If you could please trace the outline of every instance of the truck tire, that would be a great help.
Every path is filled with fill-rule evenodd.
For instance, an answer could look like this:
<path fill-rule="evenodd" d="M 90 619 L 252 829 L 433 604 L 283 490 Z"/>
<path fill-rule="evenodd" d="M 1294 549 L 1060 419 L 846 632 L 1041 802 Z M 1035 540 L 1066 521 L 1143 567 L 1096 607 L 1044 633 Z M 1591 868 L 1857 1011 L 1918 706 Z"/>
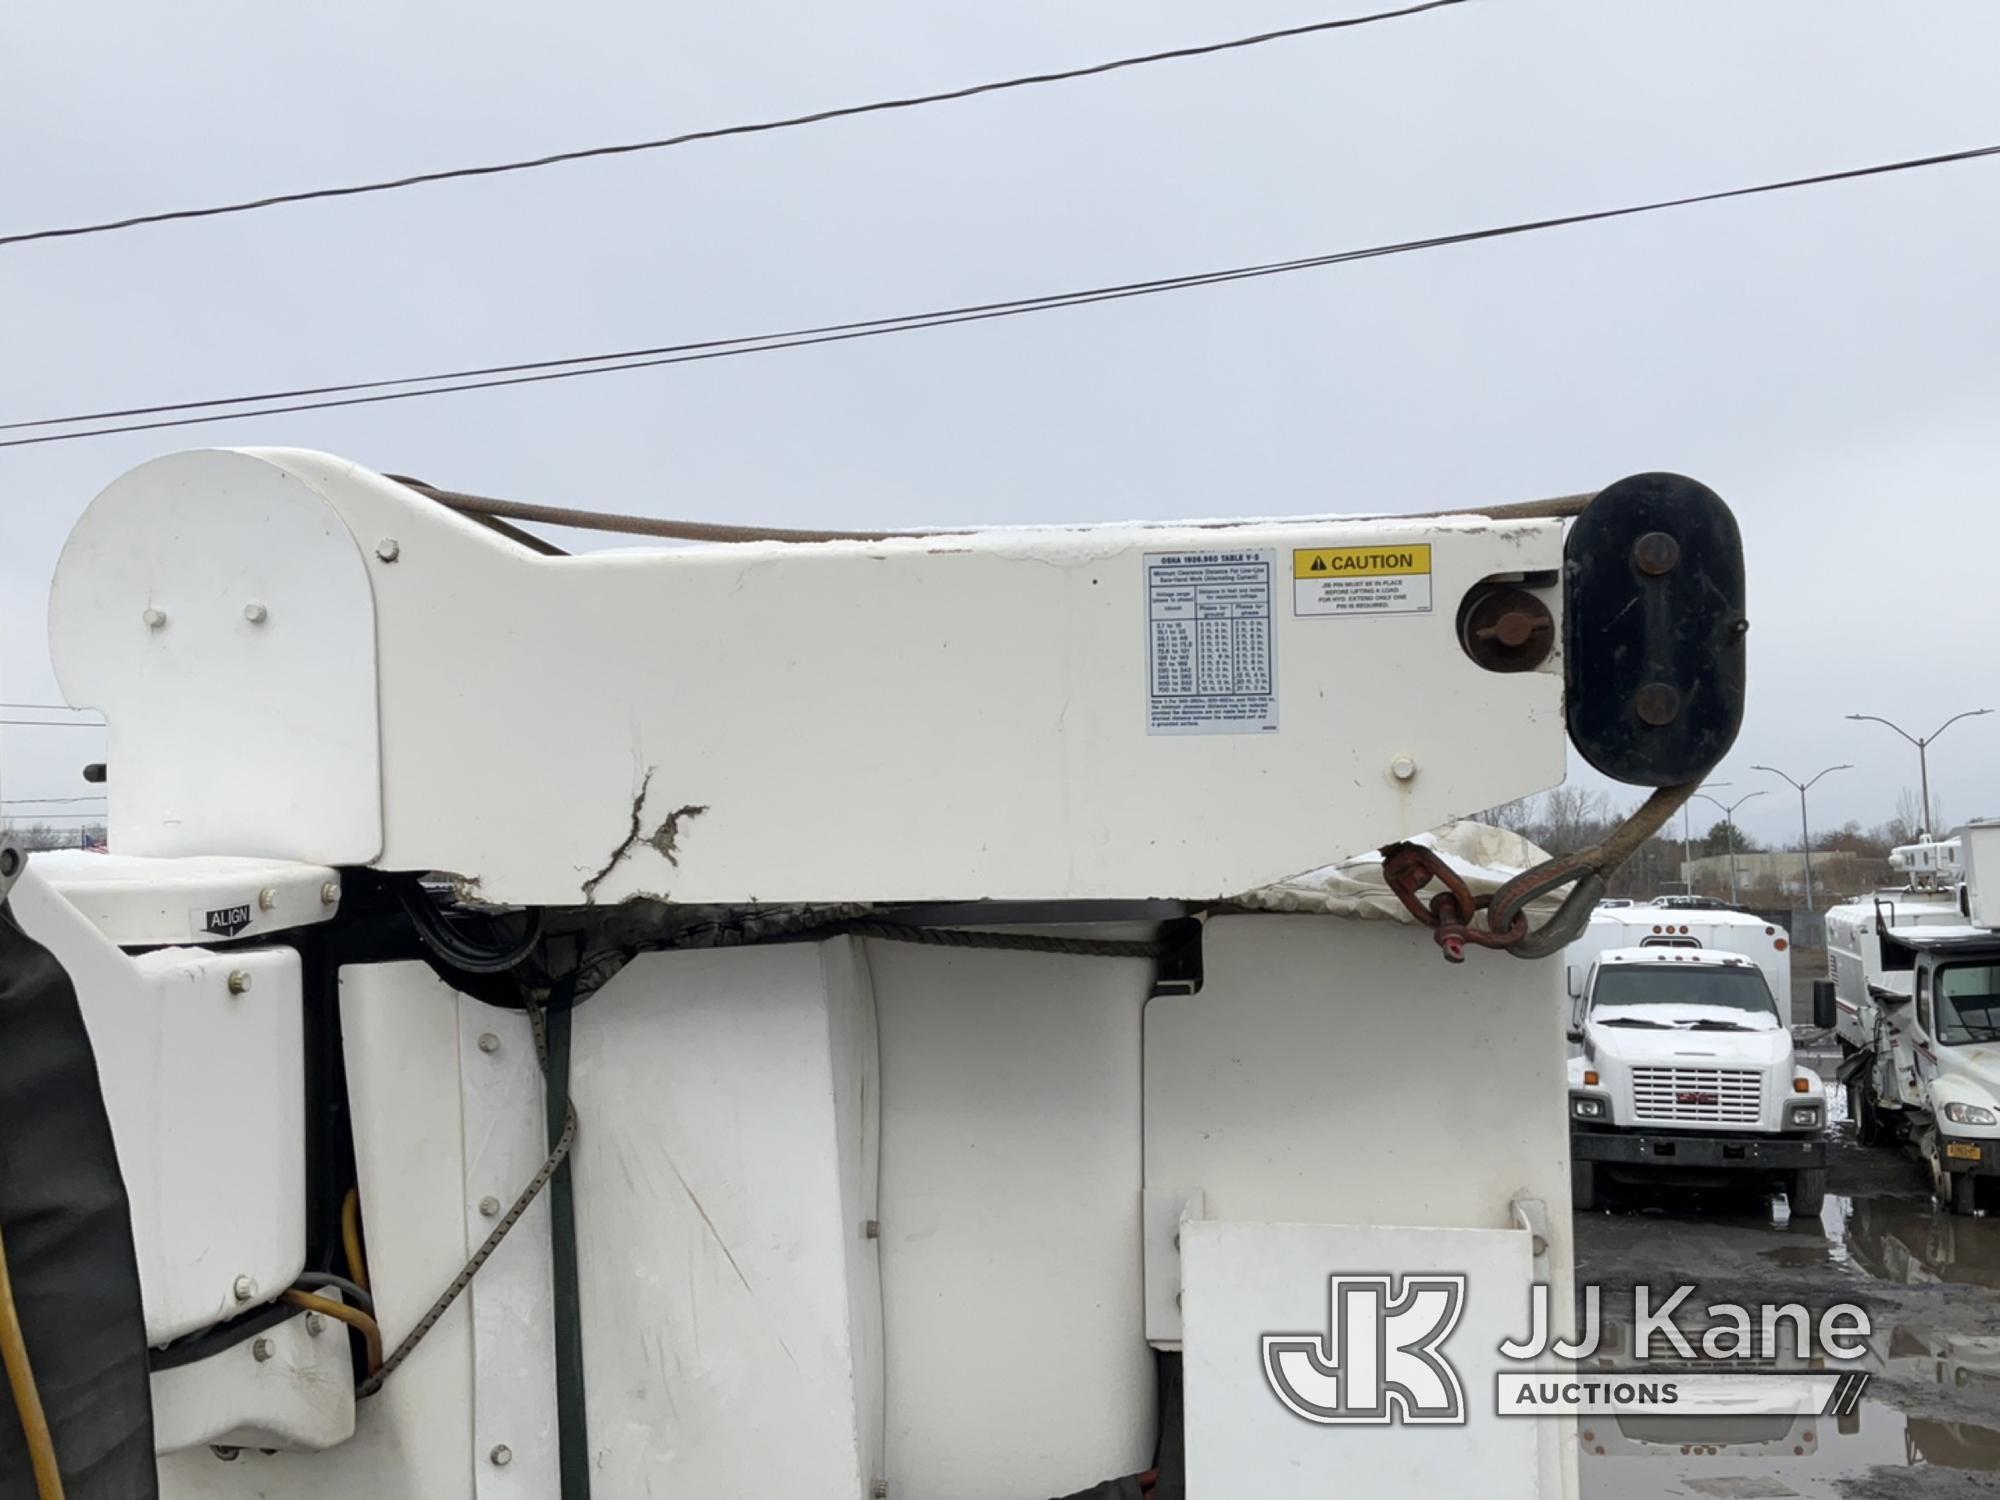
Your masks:
<path fill-rule="evenodd" d="M 1600 1206 L 1601 1198 L 1597 1177 L 1597 1171 L 1595 1162 L 1572 1160 L 1572 1206 L 1574 1212 L 1588 1212 L 1596 1210 Z"/>
<path fill-rule="evenodd" d="M 1798 1169 L 1790 1175 L 1789 1193 L 1791 1221 L 1796 1224 L 1806 1221 L 1817 1222 L 1823 1208 L 1826 1194 L 1826 1167 Z"/>
<path fill-rule="evenodd" d="M 1970 1172 L 1947 1175 L 1948 1193 L 1947 1202 L 1950 1210 L 1954 1215 L 1971 1216 L 1975 1212 L 1977 1193 L 1977 1180 Z"/>
<path fill-rule="evenodd" d="M 1856 1136 L 1859 1144 L 1870 1147 L 1885 1144 L 1887 1133 L 1879 1110 L 1876 1106 L 1867 1079 L 1862 1077 L 1849 1085 L 1850 1113 L 1856 1124 Z"/>

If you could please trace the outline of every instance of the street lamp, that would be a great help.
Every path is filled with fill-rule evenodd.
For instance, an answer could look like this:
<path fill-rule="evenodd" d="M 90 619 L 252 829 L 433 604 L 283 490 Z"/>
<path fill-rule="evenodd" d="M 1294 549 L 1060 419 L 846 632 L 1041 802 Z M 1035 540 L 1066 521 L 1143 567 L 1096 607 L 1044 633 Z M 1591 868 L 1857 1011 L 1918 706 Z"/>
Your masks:
<path fill-rule="evenodd" d="M 1691 814 L 1688 802 L 1683 802 L 1683 878 L 1681 882 L 1687 895 L 1693 897 L 1691 841 Z M 1720 782 L 1709 782 L 1702 785 L 1710 787 L 1727 787 L 1732 783 Z"/>
<path fill-rule="evenodd" d="M 1853 768 L 1848 763 L 1825 768 L 1803 783 L 1774 767 L 1759 765 L 1751 768 L 1776 774 L 1798 790 L 1800 798 L 1806 910 L 1810 912 L 1814 907 L 1813 881 L 1810 862 L 1811 850 L 1806 805 L 1806 791 L 1825 775 L 1834 771 Z"/>
<path fill-rule="evenodd" d="M 1874 715 L 1850 714 L 1844 717 L 1852 721 L 1868 721 L 1882 723 L 1919 748 L 1921 790 L 1925 828 L 1921 832 L 1923 837 L 1934 838 L 1937 832 L 1931 826 L 1931 814 L 1927 767 L 1927 747 L 1954 723 L 1963 718 L 1985 715 L 1994 712 L 1989 707 L 1961 712 L 1948 719 L 1929 735 L 1922 737 L 1913 736 L 1892 721 Z"/>
<path fill-rule="evenodd" d="M 1737 902 L 1738 890 L 1733 831 L 1733 815 L 1736 808 L 1764 792 L 1760 790 L 1748 793 L 1734 803 L 1724 804 L 1720 800 L 1699 792 L 1692 795 L 1712 803 L 1724 811 L 1727 841 L 1730 882 L 1730 899 L 1732 903 Z"/>

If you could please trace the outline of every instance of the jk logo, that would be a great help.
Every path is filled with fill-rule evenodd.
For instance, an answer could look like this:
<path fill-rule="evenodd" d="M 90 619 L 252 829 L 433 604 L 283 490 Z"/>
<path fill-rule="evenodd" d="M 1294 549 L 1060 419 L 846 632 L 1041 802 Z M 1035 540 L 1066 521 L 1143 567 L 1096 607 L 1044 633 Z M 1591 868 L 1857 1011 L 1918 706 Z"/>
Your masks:
<path fill-rule="evenodd" d="M 1439 1350 L 1460 1319 L 1466 1290 L 1465 1275 L 1404 1276 L 1394 1300 L 1390 1275 L 1331 1276 L 1328 1333 L 1266 1334 L 1262 1340 L 1264 1374 L 1279 1401 L 1297 1416 L 1317 1424 L 1464 1424 L 1467 1418 L 1458 1373 Z"/>

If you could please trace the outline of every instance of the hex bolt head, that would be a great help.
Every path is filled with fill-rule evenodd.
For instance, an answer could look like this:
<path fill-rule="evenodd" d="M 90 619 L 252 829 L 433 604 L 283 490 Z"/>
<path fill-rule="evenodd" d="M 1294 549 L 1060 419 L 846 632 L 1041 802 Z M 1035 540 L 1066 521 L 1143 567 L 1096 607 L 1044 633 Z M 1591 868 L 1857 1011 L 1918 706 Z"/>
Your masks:
<path fill-rule="evenodd" d="M 480 1199 L 477 1206 L 481 1215 L 488 1218 L 496 1217 L 499 1213 L 501 1206 L 499 1201 L 495 1196 L 487 1195 Z"/>
<path fill-rule="evenodd" d="M 144 624 L 150 629 L 157 630 L 162 628 L 166 625 L 168 617 L 164 611 L 155 607 L 149 607 L 143 612 L 142 619 Z"/>
<path fill-rule="evenodd" d="M 495 1467 L 504 1467 L 511 1463 L 512 1455 L 511 1448 L 505 1444 L 497 1444 L 489 1451 L 489 1460 Z"/>
<path fill-rule="evenodd" d="M 1407 755 L 1397 755 L 1390 764 L 1390 770 L 1395 779 L 1406 782 L 1412 780 L 1417 773 L 1417 766 L 1413 758 Z"/>
<path fill-rule="evenodd" d="M 227 985 L 229 992 L 233 995 L 241 995 L 249 991 L 252 986 L 252 977 L 248 971 L 240 970 L 232 970 L 228 976 Z"/>
<path fill-rule="evenodd" d="M 400 555 L 400 545 L 396 538 L 390 537 L 385 537 L 378 542 L 375 550 L 378 558 L 385 563 L 393 563 L 397 561 Z"/>
<path fill-rule="evenodd" d="M 312 1337 L 318 1337 L 324 1332 L 326 1321 L 325 1315 L 316 1312 L 307 1312 L 304 1322 L 307 1334 Z"/>
<path fill-rule="evenodd" d="M 266 606 L 259 602 L 250 602 L 245 605 L 243 611 L 245 619 L 251 624 L 262 624 L 268 619 L 268 612 Z"/>
<path fill-rule="evenodd" d="M 331 906 L 338 903 L 340 896 L 340 887 L 337 881 L 327 881 L 322 884 L 319 895 L 322 904 Z"/>
<path fill-rule="evenodd" d="M 487 1032 L 480 1035 L 477 1042 L 478 1049 L 483 1053 L 490 1054 L 496 1053 L 500 1050 L 501 1042 L 495 1033 Z"/>
<path fill-rule="evenodd" d="M 276 888 L 264 888 L 259 892 L 258 903 L 260 910 L 268 912 L 276 908 L 278 898 Z"/>
<path fill-rule="evenodd" d="M 267 1362 L 275 1356 L 275 1347 L 271 1339 L 267 1337 L 259 1337 L 254 1340 L 252 1346 L 253 1358 L 258 1362 Z"/>
<path fill-rule="evenodd" d="M 256 1294 L 257 1287 L 255 1281 L 247 1275 L 237 1275 L 232 1285 L 232 1293 L 235 1301 L 242 1303 L 250 1301 Z"/>

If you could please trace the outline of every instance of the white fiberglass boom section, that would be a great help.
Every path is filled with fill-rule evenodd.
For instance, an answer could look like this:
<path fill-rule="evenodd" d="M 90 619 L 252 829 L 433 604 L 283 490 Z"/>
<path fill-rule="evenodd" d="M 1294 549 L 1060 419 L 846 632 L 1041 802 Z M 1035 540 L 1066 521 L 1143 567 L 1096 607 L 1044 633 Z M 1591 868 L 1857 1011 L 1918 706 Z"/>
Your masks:
<path fill-rule="evenodd" d="M 51 598 L 51 645 L 65 695 L 108 719 L 111 845 L 134 856 L 228 855 L 452 873 L 485 902 L 600 906 L 642 895 L 688 903 L 1225 897 L 1558 783 L 1565 763 L 1561 650 L 1532 671 L 1485 671 L 1459 646 L 1457 611 L 1482 579 L 1525 580 L 1559 619 L 1562 522 L 1464 516 L 1023 529 L 882 540 L 539 555 L 381 475 L 311 451 L 189 451 L 141 465 L 99 494 L 66 545 Z"/>

